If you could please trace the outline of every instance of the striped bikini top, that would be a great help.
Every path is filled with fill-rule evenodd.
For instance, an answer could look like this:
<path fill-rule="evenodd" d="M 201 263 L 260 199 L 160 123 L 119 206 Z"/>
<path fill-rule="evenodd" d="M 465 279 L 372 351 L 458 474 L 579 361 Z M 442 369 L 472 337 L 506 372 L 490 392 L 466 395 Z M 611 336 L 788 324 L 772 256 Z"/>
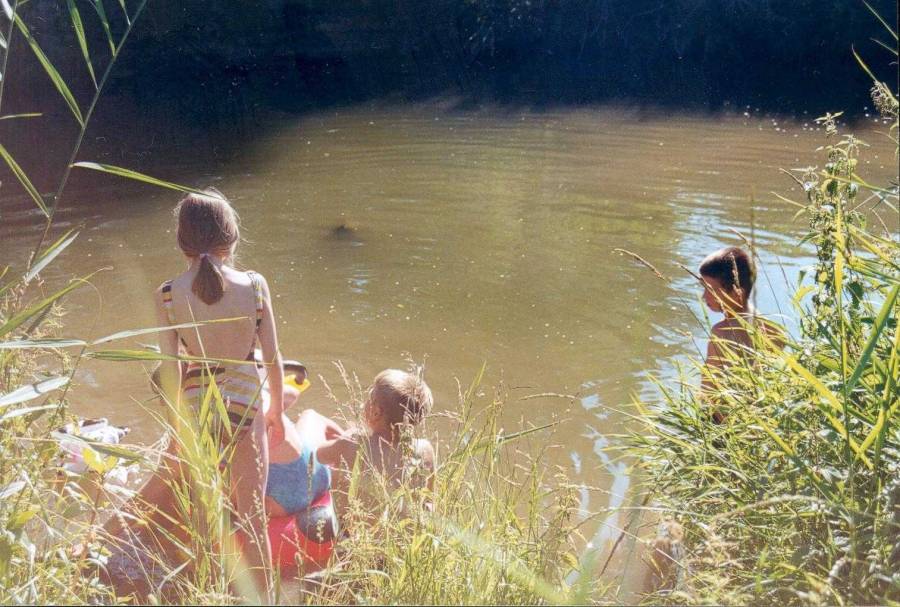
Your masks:
<path fill-rule="evenodd" d="M 253 342 L 246 360 L 255 360 L 255 351 L 257 346 L 258 336 L 262 321 L 264 308 L 264 301 L 261 282 L 257 273 L 253 271 L 246 271 L 249 277 L 254 291 L 255 309 L 255 328 Z M 172 325 L 177 324 L 174 315 L 172 292 L 172 280 L 168 280 L 163 285 L 161 290 L 163 305 L 165 309 L 168 322 Z M 186 350 L 188 347 L 183 337 L 179 335 L 179 340 Z M 179 331 L 175 328 L 177 335 Z"/>

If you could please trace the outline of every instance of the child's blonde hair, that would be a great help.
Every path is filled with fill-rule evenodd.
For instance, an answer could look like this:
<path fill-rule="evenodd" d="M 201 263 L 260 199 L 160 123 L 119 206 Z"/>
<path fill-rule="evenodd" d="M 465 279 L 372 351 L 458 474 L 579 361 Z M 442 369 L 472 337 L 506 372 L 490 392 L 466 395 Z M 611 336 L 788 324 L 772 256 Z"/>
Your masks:
<path fill-rule="evenodd" d="M 402 425 L 415 425 L 421 422 L 430 410 L 433 404 L 432 392 L 419 373 L 415 374 L 395 369 L 387 369 L 377 375 L 369 392 L 369 403 L 379 408 L 385 416 L 390 427 Z"/>
<path fill-rule="evenodd" d="M 217 188 L 209 187 L 201 193 L 188 193 L 177 205 L 175 211 L 178 218 L 177 238 L 179 247 L 187 257 L 200 257 L 200 266 L 192 285 L 192 291 L 208 306 L 222 299 L 225 286 L 224 279 L 219 269 L 209 259 L 209 255 L 213 254 L 227 259 L 231 257 L 240 238 L 239 219 L 237 214 L 223 194 Z"/>

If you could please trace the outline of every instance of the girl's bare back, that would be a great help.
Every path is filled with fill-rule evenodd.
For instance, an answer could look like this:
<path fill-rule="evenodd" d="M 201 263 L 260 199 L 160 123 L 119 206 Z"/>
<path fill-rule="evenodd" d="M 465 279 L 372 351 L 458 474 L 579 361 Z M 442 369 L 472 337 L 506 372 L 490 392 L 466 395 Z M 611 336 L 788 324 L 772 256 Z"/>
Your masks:
<path fill-rule="evenodd" d="M 234 319 L 226 322 L 208 324 L 194 328 L 179 330 L 179 337 L 183 339 L 189 353 L 196 356 L 205 355 L 210 357 L 243 360 L 252 346 L 256 329 L 256 305 L 254 289 L 249 273 L 235 270 L 223 264 L 219 268 L 223 276 L 225 288 L 221 300 L 209 305 L 201 301 L 191 288 L 196 273 L 192 268 L 172 280 L 172 304 L 175 317 L 179 323 Z"/>

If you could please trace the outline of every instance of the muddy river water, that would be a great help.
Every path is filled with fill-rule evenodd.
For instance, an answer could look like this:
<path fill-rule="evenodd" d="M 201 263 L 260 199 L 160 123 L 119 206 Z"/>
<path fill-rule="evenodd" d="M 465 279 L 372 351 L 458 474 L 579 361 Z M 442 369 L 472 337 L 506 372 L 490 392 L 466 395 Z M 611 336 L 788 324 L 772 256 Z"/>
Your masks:
<path fill-rule="evenodd" d="M 501 383 L 508 396 L 504 421 L 511 428 L 559 419 L 552 455 L 576 482 L 603 490 L 582 492 L 585 512 L 618 504 L 630 486 L 626 465 L 600 450 L 628 427 L 624 410 L 633 396 L 653 394 L 649 375 L 670 375 L 674 364 L 704 346 L 698 286 L 679 264 L 694 268 L 708 251 L 741 241 L 731 228 L 754 240 L 763 264 L 756 298 L 762 312 L 790 315 L 790 283 L 810 260 L 808 250 L 796 247 L 805 225 L 772 191 L 803 199 L 779 170 L 823 162 L 814 150 L 826 140 L 811 120 L 774 118 L 739 112 L 726 117 L 644 116 L 608 108 L 541 112 L 497 110 L 454 112 L 426 104 L 325 112 L 280 122 L 226 163 L 198 163 L 183 146 L 156 160 L 152 170 L 159 177 L 198 186 L 213 184 L 229 196 L 240 213 L 247 242 L 240 248 L 240 264 L 266 274 L 272 290 L 283 352 L 308 364 L 314 381 L 302 403 L 332 412 L 322 378 L 341 392 L 335 360 L 366 382 L 384 367 L 405 365 L 407 357 L 424 364 L 440 410 L 457 407 L 458 379 L 465 387 L 484 364 L 486 392 Z M 169 190 L 127 187 L 110 176 L 99 188 L 69 196 L 59 214 L 58 229 L 85 224 L 80 238 L 53 268 L 50 280 L 105 268 L 67 306 L 66 334 L 91 337 L 154 324 L 151 290 L 185 267 L 175 245 L 172 209 L 179 195 Z M 129 425 L 134 440 L 150 442 L 160 431 L 141 405 L 150 395 L 141 365 L 88 361 L 71 396 L 75 411 Z M 6 188 L 2 225 L 3 263 L 20 263 L 40 226 L 31 209 L 11 202 Z M 874 131 L 864 166 L 876 184 L 897 175 L 892 151 Z M 667 284 L 613 249 L 627 249 L 645 258 L 673 281 Z M 521 398 L 545 392 L 571 395 L 575 398 Z M 612 536 L 611 527 L 600 526 L 596 542 Z M 439 434 L 442 421 L 437 418 L 427 432 Z"/>

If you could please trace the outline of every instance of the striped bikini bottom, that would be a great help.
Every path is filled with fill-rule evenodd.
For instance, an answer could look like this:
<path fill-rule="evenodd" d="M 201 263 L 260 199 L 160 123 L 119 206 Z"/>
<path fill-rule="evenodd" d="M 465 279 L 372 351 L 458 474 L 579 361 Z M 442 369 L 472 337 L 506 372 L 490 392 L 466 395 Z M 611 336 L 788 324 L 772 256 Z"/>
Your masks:
<path fill-rule="evenodd" d="M 218 390 L 228 418 L 232 433 L 242 432 L 250 428 L 257 412 L 263 404 L 268 395 L 262 388 L 264 381 L 259 367 L 254 360 L 243 364 L 221 364 L 215 365 L 189 362 L 183 382 L 182 395 L 200 411 L 204 398 L 208 399 L 210 414 L 217 419 L 221 419 L 220 409 L 215 400 L 215 394 L 209 395 L 210 390 Z"/>

